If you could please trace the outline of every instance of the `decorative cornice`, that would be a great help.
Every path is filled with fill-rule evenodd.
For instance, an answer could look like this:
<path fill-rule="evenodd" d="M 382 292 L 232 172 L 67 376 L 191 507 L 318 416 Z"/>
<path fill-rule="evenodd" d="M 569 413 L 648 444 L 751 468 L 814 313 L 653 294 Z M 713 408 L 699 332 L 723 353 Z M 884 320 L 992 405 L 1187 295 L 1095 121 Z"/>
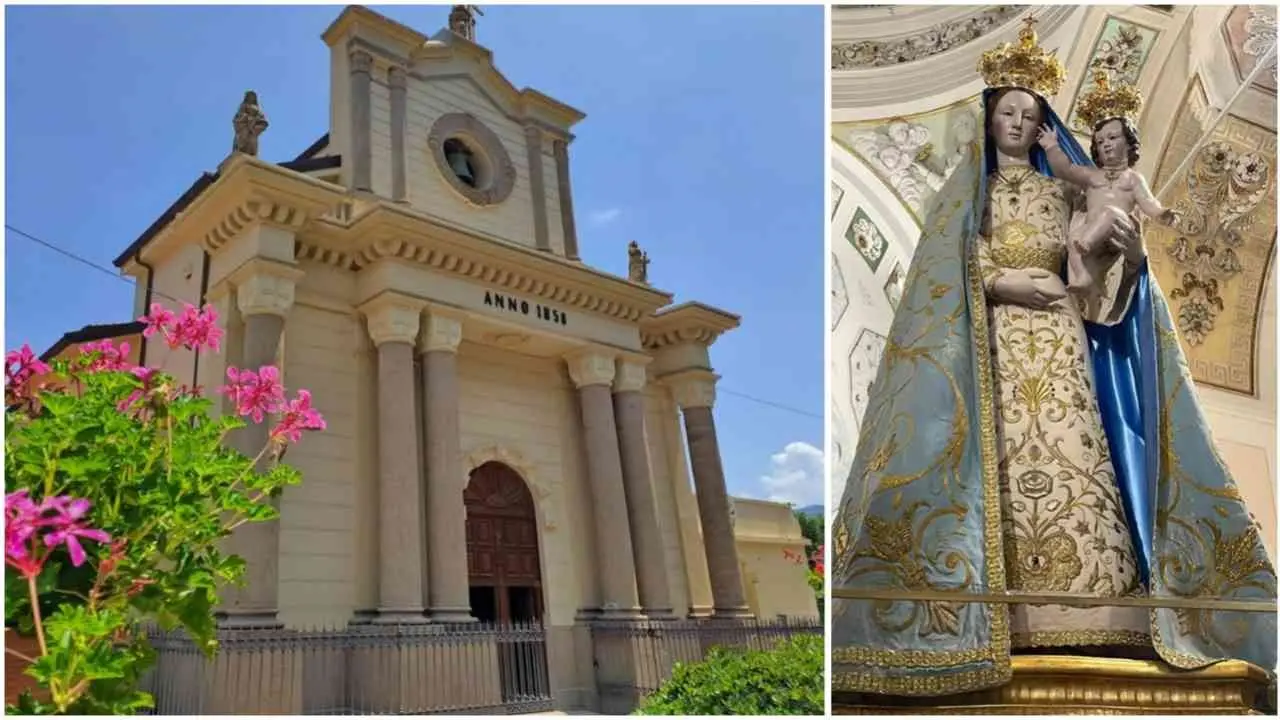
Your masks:
<path fill-rule="evenodd" d="M 344 189 L 298 172 L 240 153 L 235 153 L 219 169 L 219 175 L 193 202 L 140 249 L 141 259 L 150 263 L 164 256 L 174 248 L 188 243 L 193 235 L 199 238 L 203 248 L 212 254 L 246 230 L 257 225 L 269 225 L 296 232 L 313 219 L 330 212 L 341 205 L 345 197 Z"/>
<path fill-rule="evenodd" d="M 366 316 L 369 334 L 376 347 L 388 342 L 399 342 L 412 345 L 416 342 L 420 326 L 420 317 L 425 303 L 412 298 L 392 293 L 383 293 L 360 306 L 359 311 Z"/>
<path fill-rule="evenodd" d="M 682 371 L 662 377 L 661 381 L 670 387 L 677 404 L 682 410 L 703 407 L 709 408 L 714 406 L 716 397 L 716 386 L 719 376 L 708 370 L 699 370 L 695 369 Z"/>
<path fill-rule="evenodd" d="M 462 338 L 462 322 L 460 316 L 434 308 L 428 308 L 423 315 L 423 330 L 418 347 L 424 353 L 437 351 L 456 352 Z"/>
<path fill-rule="evenodd" d="M 650 357 L 622 356 L 617 359 L 616 366 L 616 374 L 613 384 L 614 392 L 638 392 L 643 391 L 647 383 L 646 367 L 651 361 Z"/>
<path fill-rule="evenodd" d="M 567 356 L 565 358 L 571 378 L 577 388 L 581 388 L 593 385 L 610 385 L 613 381 L 616 373 L 615 356 L 594 348 Z"/>
<path fill-rule="evenodd" d="M 739 326 L 741 321 L 738 316 L 698 302 L 687 302 L 660 310 L 641 322 L 642 345 L 649 350 L 658 350 L 664 347 L 692 342 L 709 347 L 722 334 Z"/>
<path fill-rule="evenodd" d="M 636 322 L 671 302 L 671 294 L 633 283 L 565 259 L 456 226 L 403 205 L 379 200 L 347 224 L 327 219 L 313 224 L 297 245 L 297 256 L 356 271 L 385 259 L 404 260 L 470 281 L 542 299 L 585 312 L 627 322 Z"/>

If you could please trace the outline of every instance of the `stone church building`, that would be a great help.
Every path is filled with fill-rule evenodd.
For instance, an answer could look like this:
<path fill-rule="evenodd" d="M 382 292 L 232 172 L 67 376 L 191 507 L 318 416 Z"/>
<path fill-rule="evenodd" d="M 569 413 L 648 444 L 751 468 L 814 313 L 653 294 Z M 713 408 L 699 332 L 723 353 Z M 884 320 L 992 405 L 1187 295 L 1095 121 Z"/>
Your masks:
<path fill-rule="evenodd" d="M 414 679 L 388 691 L 387 674 L 263 656 L 262 681 L 280 689 L 248 692 L 234 669 L 236 640 L 307 628 L 357 629 L 401 673 L 436 662 L 395 637 L 447 637 L 462 627 L 536 627 L 543 665 L 534 694 L 556 707 L 597 707 L 604 673 L 635 689 L 644 666 L 670 664 L 670 653 L 636 641 L 663 622 L 705 647 L 708 628 L 744 627 L 760 637 L 763 620 L 805 618 L 820 631 L 814 598 L 801 568 L 768 565 L 804 544 L 787 508 L 743 503 L 754 519 L 753 547 L 777 545 L 777 559 L 741 559 L 717 439 L 712 343 L 740 323 L 737 315 L 694 301 L 681 302 L 646 281 L 647 256 L 632 246 L 630 278 L 613 276 L 582 263 L 574 215 L 569 149 L 581 112 L 533 89 L 518 89 L 494 68 L 492 53 L 475 42 L 473 9 L 457 5 L 447 28 L 429 37 L 362 7 L 347 7 L 322 36 L 331 50 L 329 132 L 291 162 L 271 163 L 255 156 L 266 118 L 251 92 L 236 114 L 236 150 L 212 173 L 206 173 L 115 262 L 138 282 L 137 316 L 153 301 L 212 302 L 225 322 L 224 352 L 200 357 L 153 342 L 143 344 L 142 361 L 209 389 L 221 385 L 227 366 L 279 365 L 287 388 L 308 388 L 329 425 L 287 452 L 305 480 L 281 497 L 279 522 L 242 527 L 231 548 L 248 561 L 247 586 L 224 592 L 225 655 L 201 675 L 160 646 L 158 709 L 171 712 L 314 711 L 316 687 L 345 687 L 387 703 L 381 710 L 437 709 L 437 699 L 410 697 Z M 500 688 L 472 680 L 454 708 L 509 705 L 508 658 L 499 641 L 480 660 Z M 620 640 L 619 663 L 602 660 L 602 638 Z M 265 427 L 243 447 L 255 453 L 265 439 Z"/>

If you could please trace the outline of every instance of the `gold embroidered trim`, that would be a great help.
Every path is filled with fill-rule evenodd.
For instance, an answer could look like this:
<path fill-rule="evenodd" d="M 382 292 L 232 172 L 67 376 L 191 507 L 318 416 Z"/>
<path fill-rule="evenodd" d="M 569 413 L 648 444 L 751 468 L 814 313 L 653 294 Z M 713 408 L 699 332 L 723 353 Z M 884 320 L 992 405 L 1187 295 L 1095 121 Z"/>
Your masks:
<path fill-rule="evenodd" d="M 833 665 L 831 682 L 833 690 L 914 696 L 944 695 L 988 688 L 1007 682 L 1012 676 L 1007 607 L 986 605 L 991 631 L 991 643 L 974 649 L 931 652 L 849 646 L 832 648 Z M 970 341 L 976 349 L 978 357 L 977 377 L 983 490 L 985 506 L 984 540 L 988 591 L 1005 591 L 1002 542 L 1000 533 L 999 482 L 997 469 L 991 350 L 987 340 L 987 309 L 981 274 L 972 238 L 966 238 L 961 260 L 967 263 L 967 302 L 972 320 Z M 876 669 L 914 667 L 930 674 L 886 676 Z M 976 173 L 969 189 L 969 197 L 977 198 L 979 177 Z M 981 159 L 982 148 L 978 146 L 971 161 Z M 913 262 L 912 274 L 920 272 L 919 266 Z M 833 663 L 850 664 L 855 667 L 838 667 Z M 957 671 L 965 665 L 976 666 Z"/>
<path fill-rule="evenodd" d="M 1014 633 L 1012 639 L 1012 646 L 1016 648 L 1032 648 L 1098 645 L 1115 645 L 1152 647 L 1151 634 L 1141 631 L 1123 630 L 1080 629 L 1082 630 L 1036 631 L 1028 633 Z"/>
<path fill-rule="evenodd" d="M 1060 271 L 1065 257 L 1065 250 L 1058 248 L 1045 248 L 998 246 L 991 247 L 991 259 L 998 266 L 1009 269 L 1022 269 L 1037 268 L 1056 273 Z"/>

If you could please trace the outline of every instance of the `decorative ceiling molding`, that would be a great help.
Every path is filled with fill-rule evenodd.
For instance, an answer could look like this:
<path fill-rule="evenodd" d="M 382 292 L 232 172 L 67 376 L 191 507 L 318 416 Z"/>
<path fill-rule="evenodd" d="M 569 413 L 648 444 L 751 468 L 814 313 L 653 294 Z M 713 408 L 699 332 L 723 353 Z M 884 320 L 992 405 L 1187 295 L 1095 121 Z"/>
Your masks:
<path fill-rule="evenodd" d="M 835 42 L 832 47 L 831 66 L 833 70 L 845 70 L 901 64 L 926 58 L 952 49 L 977 39 L 1019 16 L 1023 9 L 1017 6 L 999 5 L 976 9 L 962 8 L 963 16 L 945 20 L 927 28 L 902 37 Z"/>
<path fill-rule="evenodd" d="M 908 114 L 929 110 L 973 95 L 981 91 L 983 83 L 977 71 L 978 62 L 983 52 L 1003 42 L 1016 42 L 1020 18 L 1031 13 L 1037 18 L 1037 29 L 1042 45 L 1064 59 L 1074 43 L 1080 20 L 1088 9 L 1084 6 L 1041 6 L 1029 11 L 1024 5 L 1004 23 L 982 36 L 981 41 L 967 42 L 910 62 L 831 71 L 833 120 L 839 122 Z M 876 7 L 875 11 L 887 15 L 890 7 Z M 870 13 L 871 9 L 862 9 L 858 13 Z M 972 15 L 973 8 L 965 8 Z"/>

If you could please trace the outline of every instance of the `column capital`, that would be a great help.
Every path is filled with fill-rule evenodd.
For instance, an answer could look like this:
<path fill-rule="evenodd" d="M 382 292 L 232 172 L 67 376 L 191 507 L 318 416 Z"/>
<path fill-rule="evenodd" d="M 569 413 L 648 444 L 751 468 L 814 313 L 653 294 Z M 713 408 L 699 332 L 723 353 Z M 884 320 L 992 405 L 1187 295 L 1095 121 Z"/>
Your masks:
<path fill-rule="evenodd" d="M 243 316 L 267 314 L 285 317 L 294 303 L 296 283 L 305 274 L 301 269 L 268 260 L 256 259 L 250 261 L 227 277 L 227 284 L 235 287 L 237 306 Z"/>
<path fill-rule="evenodd" d="M 616 374 L 613 387 L 615 392 L 638 392 L 643 390 L 647 383 L 647 377 L 646 368 L 653 359 L 645 356 L 620 356 L 616 362 Z"/>
<path fill-rule="evenodd" d="M 436 351 L 456 352 L 462 338 L 462 319 L 460 315 L 433 308 L 429 308 L 422 313 L 422 331 L 419 341 L 419 350 L 424 353 Z"/>
<path fill-rule="evenodd" d="M 366 316 L 369 334 L 375 345 L 380 346 L 387 342 L 399 342 L 413 345 L 417 339 L 423 302 L 409 297 L 386 292 L 360 306 L 359 311 Z"/>
<path fill-rule="evenodd" d="M 672 390 L 675 400 L 682 410 L 701 407 L 709 408 L 714 406 L 716 397 L 715 386 L 719 376 L 708 370 L 690 370 L 666 376 L 662 379 Z"/>
<path fill-rule="evenodd" d="M 613 382 L 615 375 L 615 360 L 613 355 L 604 351 L 592 349 L 571 354 L 565 357 L 571 378 L 577 388 L 581 388 L 593 385 L 609 385 Z"/>
<path fill-rule="evenodd" d="M 388 69 L 388 86 L 393 89 L 401 90 L 406 88 L 407 74 L 405 68 L 393 64 Z"/>
<path fill-rule="evenodd" d="M 365 50 L 358 48 L 352 48 L 349 53 L 350 70 L 352 74 L 359 73 L 371 73 L 374 65 L 374 59 L 371 53 Z"/>

